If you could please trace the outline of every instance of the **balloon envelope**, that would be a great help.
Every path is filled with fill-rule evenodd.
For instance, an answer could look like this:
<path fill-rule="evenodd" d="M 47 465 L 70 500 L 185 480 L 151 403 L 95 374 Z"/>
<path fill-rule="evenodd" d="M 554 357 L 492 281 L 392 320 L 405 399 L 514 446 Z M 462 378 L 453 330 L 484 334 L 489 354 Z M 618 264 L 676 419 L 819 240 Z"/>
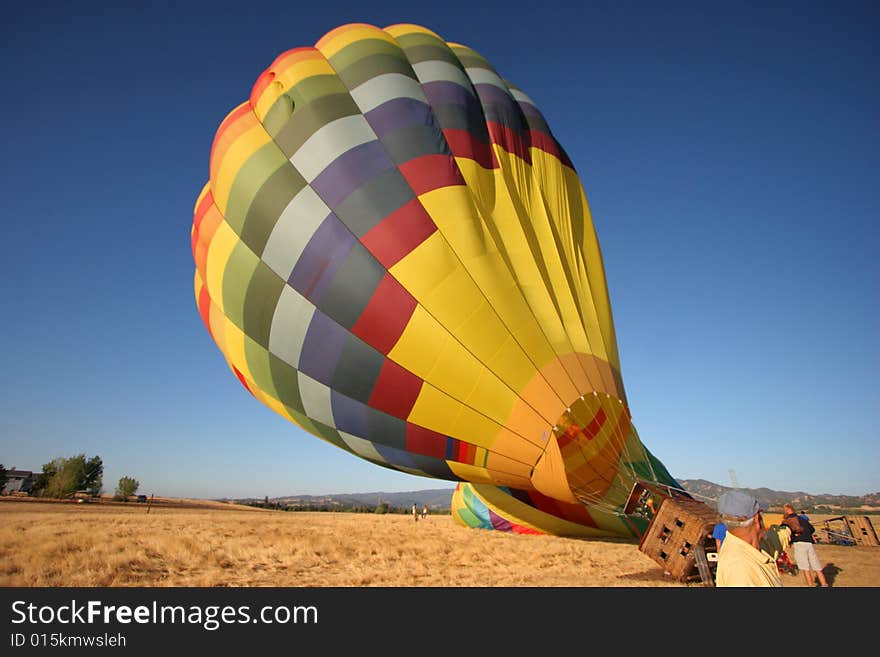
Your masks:
<path fill-rule="evenodd" d="M 641 445 L 627 405 L 601 255 L 581 181 L 536 104 L 475 51 L 416 25 L 375 26 L 349 23 L 326 34 L 314 45 L 283 52 L 255 82 L 249 99 L 231 111 L 217 130 L 210 156 L 210 177 L 196 201 L 192 231 L 197 306 L 208 330 L 240 383 L 265 405 L 308 432 L 371 462 L 412 474 L 535 493 L 539 497 L 600 512 L 619 513 L 638 478 L 676 484 Z"/>

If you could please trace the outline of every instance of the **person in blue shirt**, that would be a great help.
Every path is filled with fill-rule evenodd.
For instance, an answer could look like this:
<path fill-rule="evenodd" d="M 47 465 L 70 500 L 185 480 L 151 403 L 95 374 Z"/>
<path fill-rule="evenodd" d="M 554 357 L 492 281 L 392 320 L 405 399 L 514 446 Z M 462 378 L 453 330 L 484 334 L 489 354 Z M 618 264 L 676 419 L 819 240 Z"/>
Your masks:
<path fill-rule="evenodd" d="M 727 529 L 726 525 L 722 522 L 715 524 L 712 532 L 712 536 L 715 540 L 716 546 L 716 551 L 720 550 L 721 546 L 726 535 Z"/>

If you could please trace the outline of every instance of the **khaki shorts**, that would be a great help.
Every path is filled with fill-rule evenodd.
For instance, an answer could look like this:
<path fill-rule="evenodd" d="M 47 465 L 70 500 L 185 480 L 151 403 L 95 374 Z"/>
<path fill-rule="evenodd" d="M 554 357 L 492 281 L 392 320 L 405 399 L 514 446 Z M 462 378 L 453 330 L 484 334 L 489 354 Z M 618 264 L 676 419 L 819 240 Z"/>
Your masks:
<path fill-rule="evenodd" d="M 792 544 L 797 565 L 800 570 L 820 571 L 822 568 L 814 544 L 805 542 L 794 542 Z"/>

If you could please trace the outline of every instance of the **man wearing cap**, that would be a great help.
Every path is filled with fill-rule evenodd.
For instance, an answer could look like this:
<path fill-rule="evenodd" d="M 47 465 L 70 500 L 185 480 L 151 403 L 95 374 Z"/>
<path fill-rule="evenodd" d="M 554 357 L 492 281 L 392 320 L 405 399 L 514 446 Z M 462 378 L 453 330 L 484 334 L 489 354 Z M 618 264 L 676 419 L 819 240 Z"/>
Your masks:
<path fill-rule="evenodd" d="M 716 573 L 716 587 L 781 587 L 782 583 L 774 558 L 759 548 L 763 530 L 763 523 L 760 512 L 768 507 L 748 494 L 738 491 L 727 491 L 719 497 L 717 508 L 727 529 L 727 534 L 718 553 L 718 563 Z"/>

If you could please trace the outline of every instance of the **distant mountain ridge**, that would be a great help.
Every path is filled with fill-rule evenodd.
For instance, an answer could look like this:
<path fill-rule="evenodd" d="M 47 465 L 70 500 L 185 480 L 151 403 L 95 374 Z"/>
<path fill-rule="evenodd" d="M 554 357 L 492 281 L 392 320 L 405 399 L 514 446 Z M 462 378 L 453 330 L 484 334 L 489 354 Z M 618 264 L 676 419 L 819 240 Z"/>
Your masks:
<path fill-rule="evenodd" d="M 453 493 L 452 487 L 400 492 L 383 492 L 345 493 L 321 495 L 293 495 L 270 498 L 242 498 L 229 501 L 244 504 L 252 504 L 266 502 L 283 507 L 318 508 L 333 508 L 374 507 L 383 504 L 390 508 L 407 509 L 414 503 L 420 508 L 424 506 L 433 511 L 448 511 Z M 736 489 L 749 493 L 772 508 L 779 508 L 784 503 L 789 502 L 799 509 L 836 513 L 849 509 L 857 509 L 863 512 L 880 511 L 880 492 L 857 496 L 822 494 L 812 494 L 800 491 L 793 492 L 773 490 L 765 487 L 757 488 L 740 488 Z M 724 486 L 702 479 L 678 479 L 681 487 L 696 498 L 713 506 L 720 495 L 734 487 Z"/>

